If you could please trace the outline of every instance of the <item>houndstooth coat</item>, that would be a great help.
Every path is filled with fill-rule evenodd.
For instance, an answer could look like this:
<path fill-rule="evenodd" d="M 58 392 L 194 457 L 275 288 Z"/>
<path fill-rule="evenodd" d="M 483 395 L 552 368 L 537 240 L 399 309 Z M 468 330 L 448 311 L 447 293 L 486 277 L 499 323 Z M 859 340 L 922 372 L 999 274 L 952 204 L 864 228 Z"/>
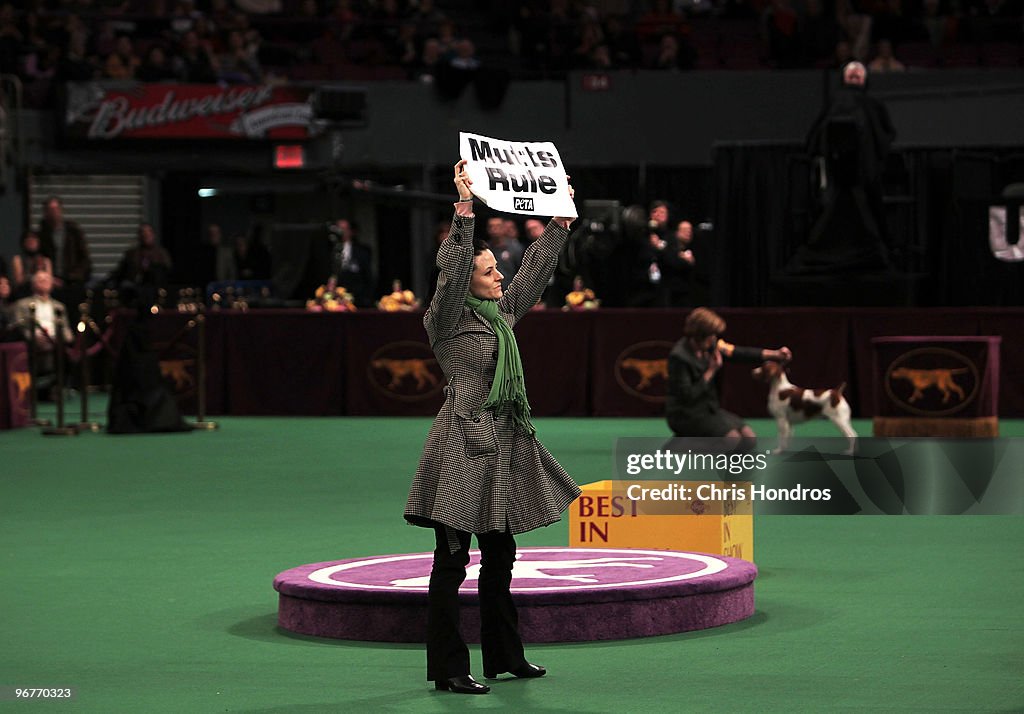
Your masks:
<path fill-rule="evenodd" d="M 490 324 L 465 305 L 474 261 L 473 246 L 474 218 L 455 215 L 449 237 L 441 244 L 436 261 L 440 272 L 435 295 L 423 319 L 429 341 L 448 382 L 444 390 L 446 399 L 432 425 L 409 494 L 405 512 L 407 522 L 431 528 L 439 524 L 470 533 L 509 530 L 514 535 L 559 521 L 562 512 L 580 495 L 579 487 L 534 436 L 514 428 L 509 406 L 476 414 L 489 393 L 497 359 L 497 338 Z M 499 313 L 512 327 L 538 300 L 555 266 L 568 232 L 552 220 L 542 236 L 525 251 L 522 265 L 499 302 Z"/>

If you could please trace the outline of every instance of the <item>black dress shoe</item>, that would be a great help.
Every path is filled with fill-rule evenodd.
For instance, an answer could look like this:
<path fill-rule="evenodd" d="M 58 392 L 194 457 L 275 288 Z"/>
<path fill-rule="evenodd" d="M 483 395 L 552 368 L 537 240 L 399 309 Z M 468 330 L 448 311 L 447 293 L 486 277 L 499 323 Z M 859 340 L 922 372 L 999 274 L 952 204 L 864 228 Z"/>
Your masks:
<path fill-rule="evenodd" d="M 490 687 L 478 682 L 470 675 L 466 675 L 435 681 L 435 689 L 449 691 L 462 694 L 485 694 L 490 691 Z"/>
<path fill-rule="evenodd" d="M 527 662 L 520 666 L 507 672 L 518 678 L 534 678 L 543 677 L 546 673 L 546 668 Z M 485 677 L 491 679 L 495 678 L 504 672 L 489 672 L 485 671 Z"/>

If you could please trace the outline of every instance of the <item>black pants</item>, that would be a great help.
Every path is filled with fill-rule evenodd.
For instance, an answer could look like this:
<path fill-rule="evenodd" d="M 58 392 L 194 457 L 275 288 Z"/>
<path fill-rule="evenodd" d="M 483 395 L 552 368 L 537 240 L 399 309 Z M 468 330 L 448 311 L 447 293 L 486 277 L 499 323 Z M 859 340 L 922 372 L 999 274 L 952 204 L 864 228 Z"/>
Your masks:
<path fill-rule="evenodd" d="M 511 532 L 491 532 L 476 535 L 482 556 L 478 584 L 481 624 L 481 646 L 484 673 L 499 673 L 518 668 L 525 663 L 523 646 L 518 633 L 518 615 L 510 593 L 513 566 L 516 554 L 516 545 Z M 470 674 L 469 651 L 459 632 L 459 610 L 458 591 L 466 576 L 471 534 L 457 531 L 460 547 L 454 554 L 450 553 L 446 529 L 435 527 L 436 545 L 429 586 L 427 636 L 427 679 L 435 681 Z"/>

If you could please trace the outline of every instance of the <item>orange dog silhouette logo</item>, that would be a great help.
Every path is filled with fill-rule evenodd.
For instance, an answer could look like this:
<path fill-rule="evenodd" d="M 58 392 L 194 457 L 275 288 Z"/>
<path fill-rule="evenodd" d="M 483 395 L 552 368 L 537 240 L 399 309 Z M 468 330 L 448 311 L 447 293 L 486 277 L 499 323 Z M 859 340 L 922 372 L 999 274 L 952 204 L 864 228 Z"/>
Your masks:
<path fill-rule="evenodd" d="M 391 399 L 402 401 L 420 401 L 437 395 L 444 386 L 444 375 L 432 352 L 427 344 L 410 340 L 390 343 L 375 351 L 370 357 L 367 363 L 367 377 L 374 388 Z"/>
<path fill-rule="evenodd" d="M 14 372 L 11 374 L 17 391 L 16 401 L 22 403 L 27 399 L 31 383 L 31 376 L 29 372 Z"/>
<path fill-rule="evenodd" d="M 195 382 L 189 371 L 189 367 L 195 364 L 195 360 L 163 360 L 159 362 L 161 374 L 164 378 L 173 381 L 175 392 L 181 392 L 193 386 Z"/>
<path fill-rule="evenodd" d="M 957 395 L 958 400 L 962 401 L 965 396 L 964 390 L 955 382 L 954 375 L 963 374 L 968 372 L 967 368 L 925 369 L 898 368 L 891 371 L 891 379 L 903 379 L 909 381 L 914 390 L 907 401 L 912 404 L 918 401 L 924 396 L 924 390 L 933 387 L 939 390 L 942 396 L 942 404 L 948 403 L 953 393 Z"/>
<path fill-rule="evenodd" d="M 617 383 L 627 394 L 649 402 L 663 402 L 667 391 L 668 375 L 668 355 L 672 348 L 672 343 L 665 341 L 648 341 L 631 345 L 622 351 L 616 360 L 614 371 Z"/>
<path fill-rule="evenodd" d="M 981 386 L 978 369 L 972 360 L 957 351 L 939 347 L 923 347 L 908 351 L 896 358 L 887 369 L 884 376 L 885 392 L 894 405 L 906 412 L 920 416 L 933 417 L 949 416 L 961 411 L 974 401 Z"/>
<path fill-rule="evenodd" d="M 371 361 L 372 368 L 385 371 L 391 376 L 386 388 L 394 390 L 398 389 L 406 378 L 414 379 L 416 391 L 423 391 L 428 385 L 436 387 L 438 380 L 429 370 L 430 363 L 436 363 L 436 359 L 391 359 L 381 358 Z"/>
<path fill-rule="evenodd" d="M 621 365 L 624 370 L 630 370 L 636 373 L 639 377 L 639 381 L 635 389 L 642 390 L 649 388 L 652 384 L 655 378 L 660 378 L 667 381 L 668 375 L 668 362 L 667 358 L 645 360 L 632 358 L 622 360 Z"/>

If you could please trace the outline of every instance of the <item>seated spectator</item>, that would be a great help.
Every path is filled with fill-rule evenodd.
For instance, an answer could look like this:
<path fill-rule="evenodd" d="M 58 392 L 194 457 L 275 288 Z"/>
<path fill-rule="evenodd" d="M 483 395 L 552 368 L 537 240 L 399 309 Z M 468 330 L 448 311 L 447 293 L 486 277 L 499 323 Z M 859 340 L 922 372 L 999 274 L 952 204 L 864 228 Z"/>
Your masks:
<path fill-rule="evenodd" d="M 13 306 L 13 319 L 20 329 L 24 339 L 33 341 L 37 356 L 36 370 L 37 386 L 47 386 L 51 383 L 55 368 L 54 351 L 60 325 L 60 338 L 64 344 L 70 344 L 73 336 L 68 324 L 68 313 L 64 304 L 52 298 L 53 276 L 50 272 L 39 271 L 32 277 L 32 294 L 15 302 Z M 31 331 L 30 326 L 34 320 L 35 330 Z"/>
<path fill-rule="evenodd" d="M 24 84 L 23 101 L 30 107 L 46 109 L 54 105 L 57 74 L 60 62 L 61 50 L 59 46 L 46 43 L 36 14 L 28 14 L 25 20 L 32 19 L 31 27 L 24 32 L 27 39 L 21 50 L 21 65 L 19 74 Z"/>
<path fill-rule="evenodd" d="M 155 43 L 149 49 L 136 75 L 139 80 L 146 82 L 156 82 L 176 80 L 179 78 L 163 47 Z"/>
<path fill-rule="evenodd" d="M 939 48 L 955 39 L 955 20 L 951 15 L 949 7 L 941 0 L 923 0 L 923 14 L 918 19 L 918 35 L 924 37 L 935 48 Z"/>
<path fill-rule="evenodd" d="M 95 29 L 90 39 L 91 45 L 91 53 L 97 57 L 104 58 L 116 50 L 117 34 L 112 22 L 101 22 Z"/>
<path fill-rule="evenodd" d="M 587 61 L 582 68 L 597 70 L 610 70 L 615 68 L 607 45 L 602 44 L 594 48 L 587 59 Z"/>
<path fill-rule="evenodd" d="M 592 61 L 594 50 L 604 44 L 604 35 L 601 26 L 595 21 L 585 20 L 582 25 L 578 41 L 573 51 L 573 64 L 577 67 L 588 67 Z"/>
<path fill-rule="evenodd" d="M 877 45 L 876 56 L 872 59 L 869 65 L 869 69 L 873 72 L 901 72 L 906 70 L 905 65 L 894 56 L 891 41 L 882 38 Z"/>
<path fill-rule="evenodd" d="M 281 13 L 282 9 L 282 5 L 281 0 L 235 0 L 235 4 L 238 8 L 246 13 L 256 15 L 268 15 Z"/>
<path fill-rule="evenodd" d="M 102 75 L 104 79 L 117 80 L 128 80 L 133 79 L 134 75 L 131 67 L 126 65 L 120 54 L 112 52 L 104 59 Z"/>
<path fill-rule="evenodd" d="M 449 62 L 453 68 L 465 71 L 474 71 L 479 69 L 481 63 L 479 59 L 476 55 L 476 49 L 474 43 L 468 39 L 464 38 L 457 41 L 454 46 L 454 53 Z"/>
<path fill-rule="evenodd" d="M 435 81 L 438 70 L 443 60 L 443 55 L 440 42 L 435 38 L 429 38 L 424 43 L 422 52 L 415 66 L 409 69 L 409 78 L 426 83 L 431 83 Z"/>
<path fill-rule="evenodd" d="M 419 44 L 416 25 L 410 22 L 405 22 L 399 28 L 397 35 L 387 48 L 388 58 L 389 63 L 401 66 L 408 73 L 419 63 Z"/>
<path fill-rule="evenodd" d="M 969 4 L 969 17 L 967 21 L 967 27 L 971 39 L 977 42 L 1020 42 L 1022 38 L 1022 7 L 1019 0 L 982 0 Z"/>
<path fill-rule="evenodd" d="M 872 28 L 872 17 L 868 14 L 856 3 L 852 0 L 836 0 L 835 9 L 837 21 L 841 29 L 843 38 L 849 44 L 849 56 L 845 62 L 866 57 L 870 41 Z M 836 57 L 836 68 L 842 67 L 844 63 L 841 57 Z"/>
<path fill-rule="evenodd" d="M 87 40 L 85 36 L 73 34 L 69 39 L 67 49 L 59 64 L 57 74 L 59 81 L 86 81 L 94 79 L 98 75 L 99 70 L 92 58 L 87 54 Z"/>
<path fill-rule="evenodd" d="M 420 0 L 417 6 L 414 6 L 408 17 L 409 21 L 413 22 L 417 28 L 417 33 L 421 36 L 429 36 L 437 32 L 439 26 L 446 18 L 445 14 L 437 8 L 434 0 Z"/>
<path fill-rule="evenodd" d="M 23 75 L 29 81 L 49 81 L 55 77 L 60 56 L 60 49 L 47 43 L 40 38 L 38 42 L 30 42 L 26 48 L 23 60 Z"/>
<path fill-rule="evenodd" d="M 91 34 L 91 28 L 83 18 L 76 14 L 70 14 L 66 19 L 64 26 L 65 39 L 70 43 L 73 40 L 80 40 L 86 47 Z"/>
<path fill-rule="evenodd" d="M 356 30 L 360 26 L 362 19 L 351 0 L 337 0 L 326 23 L 331 36 L 342 43 L 351 39 Z"/>
<path fill-rule="evenodd" d="M 127 13 L 130 7 L 128 0 L 96 0 L 95 5 L 96 11 L 106 16 L 123 15 Z"/>
<path fill-rule="evenodd" d="M 640 64 L 642 53 L 636 37 L 625 25 L 622 19 L 617 16 L 611 16 L 606 19 L 604 26 L 604 39 L 607 46 L 610 61 L 613 66 L 631 68 L 636 67 Z"/>
<path fill-rule="evenodd" d="M 369 18 L 372 37 L 383 47 L 390 47 L 397 41 L 403 20 L 403 14 L 399 8 L 396 0 L 379 0 L 371 7 Z"/>
<path fill-rule="evenodd" d="M 455 53 L 455 46 L 458 40 L 455 23 L 450 20 L 446 19 L 439 24 L 438 31 L 436 36 L 439 43 L 442 54 L 448 56 Z"/>
<path fill-rule="evenodd" d="M 851 62 L 855 60 L 852 47 L 849 41 L 845 40 L 839 40 L 836 44 L 833 50 L 832 63 L 832 68 L 841 69 Z"/>
<path fill-rule="evenodd" d="M 36 273 L 42 271 L 53 274 L 52 260 L 41 252 L 41 244 L 38 234 L 34 231 L 28 230 L 23 233 L 21 240 L 21 252 L 12 258 L 11 265 L 12 270 L 11 275 L 13 281 L 11 287 L 15 298 L 19 298 L 30 294 L 32 279 Z"/>
<path fill-rule="evenodd" d="M 263 78 L 256 47 L 247 43 L 242 31 L 237 29 L 228 32 L 226 51 L 218 57 L 221 80 L 232 83 L 258 83 Z"/>
<path fill-rule="evenodd" d="M 641 16 L 635 24 L 635 33 L 641 43 L 649 43 L 654 42 L 665 35 L 683 35 L 689 30 L 686 18 L 673 9 L 669 0 L 653 0 L 649 11 Z"/>
<path fill-rule="evenodd" d="M 193 0 L 178 0 L 175 4 L 169 19 L 169 27 L 173 37 L 180 40 L 185 38 L 183 37 L 196 29 L 196 22 L 201 14 L 196 10 Z"/>
<path fill-rule="evenodd" d="M 176 70 L 187 82 L 202 83 L 215 83 L 217 79 L 217 64 L 209 49 L 209 43 L 201 40 L 196 32 L 190 31 L 182 38 L 178 55 L 175 60 Z"/>
<path fill-rule="evenodd" d="M 131 38 L 125 35 L 120 35 L 115 42 L 115 48 L 114 52 L 119 56 L 123 64 L 128 70 L 131 76 L 134 77 L 138 68 L 141 64 L 141 60 L 136 53 Z"/>
<path fill-rule="evenodd" d="M 235 13 L 228 0 L 212 0 L 207 18 L 212 27 L 216 31 L 224 31 L 233 27 L 235 22 L 234 18 Z"/>
<path fill-rule="evenodd" d="M 653 68 L 663 70 L 691 70 L 696 66 L 697 53 L 685 39 L 667 33 L 661 39 L 658 50 L 654 60 Z"/>

